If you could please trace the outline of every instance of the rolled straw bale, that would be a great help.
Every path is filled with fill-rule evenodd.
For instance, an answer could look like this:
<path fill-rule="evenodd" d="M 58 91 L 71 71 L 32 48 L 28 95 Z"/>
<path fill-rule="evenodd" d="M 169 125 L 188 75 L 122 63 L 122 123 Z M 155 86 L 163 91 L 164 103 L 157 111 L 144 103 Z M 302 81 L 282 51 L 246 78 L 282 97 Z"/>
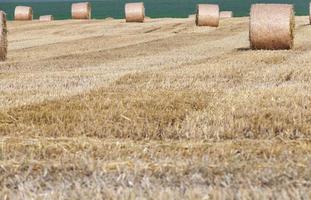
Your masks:
<path fill-rule="evenodd" d="M 125 6 L 125 14 L 126 22 L 144 22 L 145 14 L 145 9 L 144 4 L 143 2 L 140 2 L 136 3 L 127 3 Z"/>
<path fill-rule="evenodd" d="M 7 37 L 7 32 L 6 17 L 6 13 L 2 11 L 0 11 L 0 61 L 4 61 L 6 59 L 7 53 L 7 48 L 8 44 Z"/>
<path fill-rule="evenodd" d="M 205 26 L 218 27 L 219 25 L 219 16 L 220 18 L 219 10 L 219 6 L 214 4 L 198 4 L 197 6 L 196 21 L 196 25 L 199 26 Z"/>
<path fill-rule="evenodd" d="M 114 20 L 114 18 L 112 17 L 108 17 L 104 19 L 108 21 L 109 20 Z"/>
<path fill-rule="evenodd" d="M 39 21 L 53 21 L 54 19 L 52 15 L 43 15 L 45 16 L 40 16 L 39 19 Z"/>
<path fill-rule="evenodd" d="M 33 18 L 33 12 L 31 7 L 23 6 L 17 6 L 15 9 L 15 20 L 32 20 Z"/>
<path fill-rule="evenodd" d="M 88 2 L 83 2 L 81 3 L 73 3 L 71 9 L 72 15 L 72 19 L 90 19 L 91 17 L 91 4 Z"/>
<path fill-rule="evenodd" d="M 220 14 L 220 18 L 232 18 L 233 16 L 233 12 L 231 11 L 221 11 Z"/>
<path fill-rule="evenodd" d="M 194 19 L 196 16 L 196 14 L 191 14 L 187 16 L 189 17 L 187 18 L 191 18 Z"/>
<path fill-rule="evenodd" d="M 295 21 L 294 14 L 293 5 L 287 4 L 254 4 L 251 8 L 249 29 L 249 33 L 250 45 L 252 49 L 268 49 L 272 50 L 281 49 L 290 49 L 293 47 L 294 39 L 294 35 Z"/>

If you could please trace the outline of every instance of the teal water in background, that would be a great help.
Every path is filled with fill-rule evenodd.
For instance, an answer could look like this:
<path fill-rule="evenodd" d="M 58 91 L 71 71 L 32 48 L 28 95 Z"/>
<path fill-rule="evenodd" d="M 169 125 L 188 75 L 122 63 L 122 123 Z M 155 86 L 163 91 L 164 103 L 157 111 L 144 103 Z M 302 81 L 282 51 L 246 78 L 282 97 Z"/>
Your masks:
<path fill-rule="evenodd" d="M 219 4 L 221 10 L 232 10 L 235 16 L 248 16 L 251 4 L 256 3 L 285 3 L 294 4 L 296 15 L 308 15 L 309 11 L 309 4 L 310 0 L 135 0 L 138 1 L 142 1 L 145 3 L 146 11 L 146 15 L 154 18 L 171 17 L 177 18 L 186 17 L 190 14 L 195 13 L 196 4 L 201 3 L 214 3 Z M 57 19 L 67 19 L 71 17 L 71 3 L 80 1 L 49 0 L 35 0 L 35 2 L 30 0 L 18 0 L 12 1 L 4 0 L 0 0 L 0 10 L 4 10 L 8 14 L 8 19 L 13 20 L 14 10 L 17 5 L 32 6 L 34 13 L 34 18 L 36 19 L 41 15 L 52 14 Z M 99 19 L 108 17 L 119 18 L 124 18 L 124 6 L 126 2 L 135 2 L 130 0 L 90 0 L 92 7 L 92 18 Z"/>

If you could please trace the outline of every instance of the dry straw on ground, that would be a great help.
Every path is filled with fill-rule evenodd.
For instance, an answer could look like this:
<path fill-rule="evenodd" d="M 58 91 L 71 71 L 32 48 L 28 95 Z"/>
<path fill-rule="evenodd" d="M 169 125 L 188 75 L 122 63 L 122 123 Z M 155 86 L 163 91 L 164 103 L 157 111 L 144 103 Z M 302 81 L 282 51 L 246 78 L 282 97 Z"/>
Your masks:
<path fill-rule="evenodd" d="M 39 19 L 41 21 L 53 21 L 54 19 L 52 15 L 43 15 L 45 16 L 40 16 Z"/>
<path fill-rule="evenodd" d="M 91 4 L 88 2 L 83 2 L 81 3 L 73 3 L 71 9 L 72 15 L 72 19 L 90 19 L 91 17 Z"/>
<path fill-rule="evenodd" d="M 7 47 L 8 43 L 7 38 L 7 28 L 6 17 L 6 13 L 2 11 L 0 11 L 0 61 L 4 61 L 6 59 L 7 53 Z"/>
<path fill-rule="evenodd" d="M 214 4 L 198 4 L 197 6 L 196 21 L 196 25 L 199 26 L 205 26 L 218 27 L 219 25 L 219 16 L 220 18 L 219 10 L 219 6 Z"/>
<path fill-rule="evenodd" d="M 33 18 L 33 11 L 31 7 L 23 6 L 17 6 L 15 9 L 15 20 L 32 20 Z"/>
<path fill-rule="evenodd" d="M 140 2 L 136 3 L 127 3 L 125 6 L 125 14 L 126 22 L 144 22 L 145 16 L 145 9 L 144 4 L 143 2 Z"/>
<path fill-rule="evenodd" d="M 268 49 L 272 50 L 283 49 L 290 49 L 293 47 L 294 41 L 295 18 L 294 14 L 293 5 L 285 4 L 256 4 L 251 6 L 250 20 L 249 33 L 250 45 L 252 49 Z"/>
<path fill-rule="evenodd" d="M 231 11 L 221 11 L 220 14 L 220 18 L 232 18 L 233 16 L 233 12 Z"/>
<path fill-rule="evenodd" d="M 274 199 L 291 200 L 311 199 L 311 108 L 311 59 L 310 27 L 305 25 L 309 17 L 298 16 L 294 51 L 248 51 L 249 17 L 223 20 L 221 28 L 195 28 L 192 19 L 152 19 L 146 23 L 126 24 L 123 19 L 107 20 L 65 20 L 49 23 L 8 21 L 10 50 L 8 60 L 0 63 L 0 199 L 149 199 L 250 199 L 255 200 Z"/>

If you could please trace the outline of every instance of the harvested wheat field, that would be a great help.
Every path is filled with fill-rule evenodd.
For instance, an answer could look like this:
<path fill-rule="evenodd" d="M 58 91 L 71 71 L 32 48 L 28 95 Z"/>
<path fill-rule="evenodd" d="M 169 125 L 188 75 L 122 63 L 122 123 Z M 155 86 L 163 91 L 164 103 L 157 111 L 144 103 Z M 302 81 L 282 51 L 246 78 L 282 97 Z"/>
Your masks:
<path fill-rule="evenodd" d="M 308 17 L 296 17 L 295 47 L 291 50 L 269 51 L 262 50 L 254 51 L 249 49 L 248 18 L 236 18 L 221 20 L 219 28 L 196 27 L 193 19 L 149 19 L 142 23 L 127 23 L 123 20 L 106 20 L 78 21 L 68 20 L 43 23 L 38 21 L 19 22 L 8 22 L 9 38 L 9 51 L 7 60 L 0 64 L 0 198 L 7 199 L 131 199 L 141 198 L 168 199 L 225 199 L 311 199 L 311 29 Z"/>

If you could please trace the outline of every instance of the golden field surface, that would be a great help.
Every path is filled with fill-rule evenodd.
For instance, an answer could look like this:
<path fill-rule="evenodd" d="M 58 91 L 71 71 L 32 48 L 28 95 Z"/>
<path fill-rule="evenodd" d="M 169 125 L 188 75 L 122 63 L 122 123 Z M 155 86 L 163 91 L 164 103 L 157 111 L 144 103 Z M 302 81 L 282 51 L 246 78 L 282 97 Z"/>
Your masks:
<path fill-rule="evenodd" d="M 222 20 L 219 28 L 196 27 L 193 19 L 149 19 L 144 23 L 126 23 L 122 20 L 63 21 L 45 22 L 8 22 L 9 38 L 8 60 L 0 64 L 0 199 L 207 199 L 311 199 L 311 28 L 308 24 L 308 17 L 296 17 L 295 47 L 291 50 L 277 51 L 253 51 L 249 49 L 248 32 L 248 18 L 238 18 Z"/>

